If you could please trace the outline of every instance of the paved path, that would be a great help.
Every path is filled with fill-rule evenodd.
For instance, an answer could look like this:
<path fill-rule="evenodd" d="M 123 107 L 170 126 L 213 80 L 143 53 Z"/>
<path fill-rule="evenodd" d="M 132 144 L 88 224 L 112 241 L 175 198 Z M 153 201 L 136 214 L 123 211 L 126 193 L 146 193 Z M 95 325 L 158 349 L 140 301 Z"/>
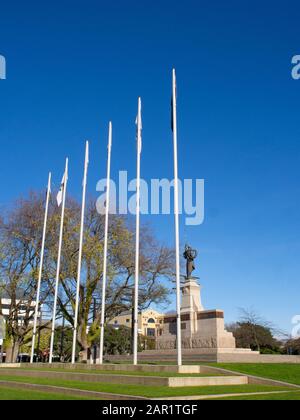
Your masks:
<path fill-rule="evenodd" d="M 300 391 L 290 390 L 287 391 L 277 391 L 261 392 L 241 393 L 221 394 L 196 396 L 192 396 L 164 398 L 158 398 L 155 400 L 179 400 L 177 401 L 183 400 L 187 401 L 192 400 L 199 400 L 218 399 L 234 397 L 254 396 L 278 394 L 295 393 L 299 393 Z"/>

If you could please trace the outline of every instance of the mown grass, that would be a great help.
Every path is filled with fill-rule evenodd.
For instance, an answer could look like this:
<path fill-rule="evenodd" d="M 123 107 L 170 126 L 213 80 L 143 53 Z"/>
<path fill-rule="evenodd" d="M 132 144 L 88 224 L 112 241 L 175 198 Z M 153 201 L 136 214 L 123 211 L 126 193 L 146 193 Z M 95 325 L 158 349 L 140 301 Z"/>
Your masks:
<path fill-rule="evenodd" d="M 30 390 L 24 390 L 9 388 L 4 388 L 0 387 L 0 400 L 88 400 L 87 398 L 77 397 L 54 393 L 50 393 Z"/>
<path fill-rule="evenodd" d="M 287 382 L 293 384 L 300 385 L 300 364 L 214 364 L 211 366 L 222 368 L 236 372 L 240 372 L 246 374 Z"/>
<path fill-rule="evenodd" d="M 150 398 L 158 398 L 182 396 L 207 395 L 256 392 L 265 392 L 287 390 L 288 388 L 284 387 L 280 387 L 253 385 L 218 386 L 188 387 L 171 388 L 159 386 L 134 385 L 122 384 L 92 383 L 77 381 L 60 380 L 56 379 L 7 376 L 1 375 L 0 380 L 5 381 L 12 381 L 21 383 L 25 383 L 58 386 L 77 389 L 118 394 L 140 396 Z"/>

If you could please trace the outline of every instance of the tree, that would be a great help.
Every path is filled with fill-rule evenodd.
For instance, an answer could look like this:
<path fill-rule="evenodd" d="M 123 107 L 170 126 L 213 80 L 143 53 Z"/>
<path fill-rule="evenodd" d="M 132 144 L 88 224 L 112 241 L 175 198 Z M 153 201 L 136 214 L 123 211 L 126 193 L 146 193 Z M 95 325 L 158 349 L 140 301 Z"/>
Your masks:
<path fill-rule="evenodd" d="M 101 302 L 103 251 L 104 220 L 97 212 L 93 202 L 88 205 L 86 214 L 84 243 L 83 248 L 83 267 L 84 267 L 80 289 L 80 297 L 77 340 L 81 347 L 81 355 L 86 361 L 91 346 L 99 337 L 99 330 Z M 109 229 L 108 260 L 108 271 L 106 295 L 106 322 L 123 312 L 132 309 L 135 268 L 135 250 L 134 231 L 127 220 L 121 217 L 111 216 Z M 174 254 L 170 249 L 159 244 L 155 239 L 149 228 L 143 227 L 141 235 L 140 262 L 139 310 L 147 308 L 152 304 L 167 303 L 169 291 L 162 280 L 168 280 L 172 278 L 172 269 L 174 262 Z M 66 226 L 64 234 L 64 246 L 61 279 L 62 291 L 59 297 L 59 303 L 60 309 L 70 324 L 73 325 L 75 301 L 75 289 L 77 273 L 78 243 L 79 224 L 77 219 L 79 211 L 71 211 L 70 206 L 66 216 Z M 100 303 L 96 311 L 92 311 L 92 304 L 94 297 Z"/>
<path fill-rule="evenodd" d="M 228 331 L 232 332 L 236 340 L 237 346 L 239 348 L 250 348 L 257 351 L 264 352 L 280 352 L 280 342 L 273 336 L 278 330 L 273 324 L 267 321 L 258 314 L 252 309 L 240 309 L 240 316 L 239 321 L 226 327 Z"/>
<path fill-rule="evenodd" d="M 20 348 L 24 343 L 26 337 L 31 329 L 31 323 L 36 295 L 38 270 L 39 264 L 39 252 L 41 245 L 41 229 L 43 217 L 43 201 L 40 195 L 31 193 L 28 199 L 21 199 L 16 202 L 14 208 L 0 218 L 0 243 L 1 255 L 0 266 L 1 296 L 10 302 L 9 314 L 6 320 L 6 335 L 5 346 L 7 355 L 6 359 L 8 363 L 15 361 Z M 49 290 L 43 289 L 41 303 L 46 299 L 49 294 Z M 0 311 L 2 310 L 0 300 Z"/>
<path fill-rule="evenodd" d="M 300 338 L 295 338 L 297 339 L 290 339 L 285 342 L 284 347 L 285 353 L 293 355 L 300 355 Z"/>
<path fill-rule="evenodd" d="M 116 329 L 109 325 L 107 325 L 105 329 L 104 340 L 104 350 L 106 354 L 111 355 L 120 355 L 129 354 L 131 347 L 131 332 L 129 328 L 122 326 Z"/>
<path fill-rule="evenodd" d="M 1 290 L 10 300 L 10 313 L 7 319 L 7 338 L 6 343 L 7 361 L 14 361 L 21 347 L 27 343 L 32 326 L 36 296 L 44 211 L 44 194 L 31 193 L 28 198 L 19 200 L 14 207 L 0 218 L 0 268 Z M 83 253 L 77 340 L 83 355 L 83 359 L 87 359 L 89 349 L 99 336 L 103 255 L 104 216 L 98 215 L 94 201 L 90 201 L 87 206 L 84 237 Z M 134 267 L 135 251 L 134 230 L 127 219 L 117 216 L 111 216 L 109 230 L 107 294 L 106 305 L 106 322 L 124 311 L 132 309 L 132 294 L 135 272 Z M 172 250 L 158 243 L 150 229 L 143 227 L 141 235 L 140 266 L 139 310 L 145 309 L 152 304 L 167 304 L 169 293 L 167 281 L 173 278 L 174 255 Z M 74 323 L 75 297 L 77 274 L 80 221 L 80 203 L 68 198 L 65 216 L 63 239 L 63 247 L 59 288 L 57 320 L 63 316 L 72 329 Z M 57 252 L 60 218 L 60 213 L 53 199 L 50 204 L 46 238 L 41 297 L 40 303 L 48 307 L 50 313 L 53 306 L 53 297 L 57 260 Z M 98 307 L 93 308 L 93 302 L 96 298 Z M 20 322 L 20 313 L 22 313 L 22 322 Z M 43 324 L 42 328 L 48 328 Z"/>
<path fill-rule="evenodd" d="M 128 355 L 131 351 L 131 329 L 125 326 L 121 326 L 117 328 L 111 325 L 107 325 L 105 328 L 104 337 L 104 348 L 105 354 L 110 355 Z M 138 351 L 142 351 L 145 344 L 151 341 L 148 337 L 139 336 Z M 152 343 L 148 346 L 150 347 Z"/>

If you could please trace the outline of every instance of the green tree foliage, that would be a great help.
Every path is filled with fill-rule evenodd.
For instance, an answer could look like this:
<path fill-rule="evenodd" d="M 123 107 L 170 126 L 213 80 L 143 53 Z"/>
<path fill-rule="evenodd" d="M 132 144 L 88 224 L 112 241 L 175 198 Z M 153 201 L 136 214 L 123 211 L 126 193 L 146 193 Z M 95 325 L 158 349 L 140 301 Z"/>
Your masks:
<path fill-rule="evenodd" d="M 250 348 L 255 351 L 259 351 L 262 353 L 281 353 L 281 342 L 275 338 L 275 334 L 279 332 L 271 323 L 265 320 L 252 309 L 240 309 L 240 318 L 239 322 L 230 325 L 226 327 L 228 331 L 232 332 L 236 340 L 237 348 Z"/>
<path fill-rule="evenodd" d="M 13 208 L 0 216 L 0 297 L 5 295 L 10 301 L 10 314 L 7 320 L 7 338 L 6 343 L 7 361 L 14 361 L 21 347 L 27 344 L 32 328 L 33 312 L 36 296 L 44 211 L 44 194 L 31 193 L 28 198 L 19 200 Z M 85 360 L 92 345 L 99 337 L 103 255 L 104 217 L 98 214 L 94 201 L 90 201 L 86 209 L 79 311 L 77 341 Z M 132 297 L 135 269 L 135 251 L 134 230 L 129 221 L 119 216 L 111 216 L 109 228 L 107 293 L 106 304 L 106 322 L 123 312 L 132 309 Z M 167 281 L 173 278 L 174 256 L 173 251 L 157 242 L 149 228 L 143 228 L 141 233 L 139 306 L 140 310 L 147 308 L 152 304 L 168 304 L 169 292 Z M 68 198 L 65 217 L 57 318 L 64 316 L 68 324 L 72 327 L 74 322 L 75 294 L 77 275 L 78 254 L 80 223 L 80 203 Z M 41 298 L 41 303 L 51 311 L 53 303 L 53 296 L 57 259 L 57 252 L 60 218 L 60 212 L 53 197 L 49 209 Z M 92 307 L 95 298 L 98 303 L 96 310 Z M 23 311 L 23 321 L 19 322 L 20 311 Z"/>
<path fill-rule="evenodd" d="M 239 323 L 229 326 L 228 330 L 233 332 L 236 342 L 238 348 L 250 348 L 255 351 L 259 351 L 262 353 L 267 353 L 280 352 L 280 343 L 274 338 L 270 329 L 260 325 L 254 325 L 247 323 Z"/>
<path fill-rule="evenodd" d="M 298 339 L 290 339 L 285 343 L 284 348 L 286 354 L 296 355 L 300 355 L 300 338 L 296 338 Z"/>

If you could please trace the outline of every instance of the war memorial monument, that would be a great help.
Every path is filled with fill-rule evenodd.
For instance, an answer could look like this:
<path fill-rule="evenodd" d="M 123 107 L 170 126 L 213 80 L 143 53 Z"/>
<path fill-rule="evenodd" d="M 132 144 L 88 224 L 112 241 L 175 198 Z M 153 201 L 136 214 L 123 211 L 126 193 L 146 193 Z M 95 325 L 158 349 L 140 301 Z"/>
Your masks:
<path fill-rule="evenodd" d="M 254 352 L 249 349 L 236 349 L 236 340 L 231 332 L 226 331 L 224 323 L 224 311 L 217 309 L 205 310 L 202 304 L 201 295 L 201 286 L 199 283 L 199 278 L 192 275 L 195 268 L 195 261 L 198 252 L 186 244 L 183 256 L 186 261 L 186 274 L 182 276 L 181 290 L 182 294 L 181 311 L 181 321 L 182 347 L 185 354 L 192 354 L 217 356 L 219 354 L 258 354 L 258 352 Z M 170 315 L 165 317 L 161 333 L 156 342 L 156 351 L 162 354 L 176 351 L 176 315 Z"/>

